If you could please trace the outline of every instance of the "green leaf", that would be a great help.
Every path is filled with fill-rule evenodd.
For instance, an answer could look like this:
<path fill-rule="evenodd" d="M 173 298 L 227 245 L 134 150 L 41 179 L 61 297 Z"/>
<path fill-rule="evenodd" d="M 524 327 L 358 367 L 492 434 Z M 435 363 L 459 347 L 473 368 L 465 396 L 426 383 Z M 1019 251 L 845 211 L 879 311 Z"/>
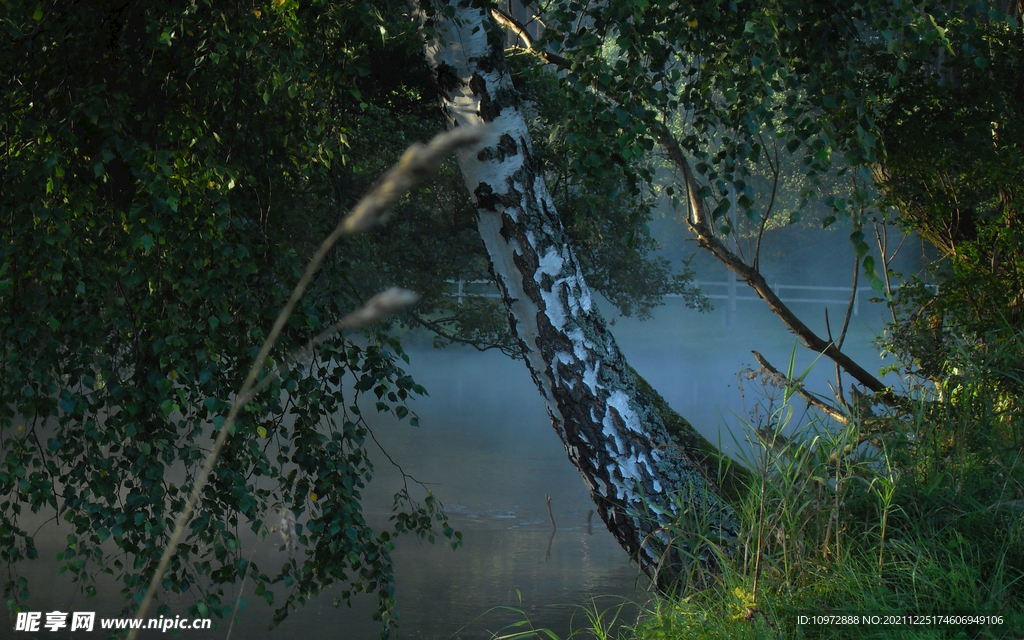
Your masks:
<path fill-rule="evenodd" d="M 177 406 L 172 400 L 168 399 L 164 400 L 160 403 L 160 409 L 163 416 L 166 417 L 168 416 L 176 410 Z"/>
<path fill-rule="evenodd" d="M 875 277 L 875 262 L 873 256 L 868 255 L 863 258 L 863 266 L 866 273 L 869 277 Z"/>

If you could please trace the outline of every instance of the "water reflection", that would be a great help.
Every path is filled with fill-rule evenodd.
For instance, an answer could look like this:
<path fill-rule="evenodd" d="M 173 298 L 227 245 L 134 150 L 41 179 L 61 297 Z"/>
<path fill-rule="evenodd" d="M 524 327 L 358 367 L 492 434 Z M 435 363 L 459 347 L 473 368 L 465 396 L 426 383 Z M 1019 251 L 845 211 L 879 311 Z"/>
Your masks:
<path fill-rule="evenodd" d="M 425 482 L 445 504 L 455 528 L 463 530 L 465 545 L 455 553 L 441 545 L 404 544 L 395 556 L 402 635 L 417 638 L 463 637 L 484 639 L 507 624 L 524 618 L 522 614 L 494 608 L 508 606 L 522 609 L 534 624 L 567 636 L 572 615 L 584 619 L 574 608 L 598 596 L 613 594 L 634 599 L 645 598 L 645 591 L 636 588 L 637 571 L 608 532 L 601 525 L 587 530 L 588 514 L 593 507 L 581 478 L 569 462 L 524 365 L 491 351 L 414 349 L 412 375 L 429 389 L 431 395 L 416 402 L 421 428 L 377 418 L 374 429 L 389 455 L 408 473 Z M 385 462 L 378 462 L 376 475 L 367 496 L 369 503 L 388 504 L 389 495 L 400 486 L 400 473 Z M 552 537 L 552 517 L 558 527 Z"/>
<path fill-rule="evenodd" d="M 599 521 L 588 527 L 592 502 L 549 422 L 544 407 L 523 364 L 496 353 L 459 349 L 439 350 L 412 345 L 410 372 L 431 394 L 413 403 L 422 427 L 377 416 L 370 423 L 388 454 L 409 474 L 426 483 L 446 506 L 453 526 L 464 533 L 465 546 L 454 553 L 442 540 L 435 546 L 404 537 L 394 555 L 400 616 L 399 638 L 486 638 L 524 615 L 501 607 L 521 609 L 537 627 L 547 627 L 565 637 L 573 621 L 586 618 L 577 607 L 607 595 L 639 601 L 647 597 L 635 568 Z M 755 398 L 738 394 L 736 372 L 753 361 L 750 350 L 757 349 L 784 371 L 793 351 L 793 340 L 770 313 L 752 305 L 742 310 L 736 325 L 725 330 L 717 314 L 699 315 L 670 300 L 653 321 L 642 323 L 620 318 L 614 331 L 631 364 L 710 440 L 738 454 L 746 439 L 737 425 Z M 370 597 L 356 602 L 354 609 L 334 609 L 330 593 L 308 604 L 274 631 L 265 630 L 272 611 L 246 587 L 247 608 L 231 636 L 245 639 L 305 637 L 372 638 L 381 628 L 369 618 L 376 604 Z M 86 601 L 66 578 L 56 579 L 56 564 L 40 561 L 26 565 L 34 585 L 33 610 L 95 610 L 101 616 L 115 616 L 122 606 L 117 586 L 100 580 L 100 596 Z M 374 479 L 365 492 L 366 516 L 371 524 L 384 525 L 390 515 L 391 495 L 402 486 L 401 474 L 380 453 L 370 449 L 376 467 Z M 853 327 L 845 349 L 873 370 L 879 361 L 870 340 L 881 321 L 863 310 Z M 51 525 L 36 539 L 42 559 L 51 558 L 62 548 L 67 531 Z M 276 540 L 267 539 L 255 547 L 255 560 L 266 568 L 285 559 Z M 834 375 L 833 366 L 819 361 L 807 379 L 817 392 L 828 391 L 824 380 Z M 214 632 L 188 632 L 190 640 L 226 637 L 227 622 Z M 191 601 L 187 596 L 171 602 L 172 614 L 184 615 Z M 802 372 L 815 358 L 798 350 L 794 370 Z M 252 535 L 243 539 L 247 555 L 258 542 Z M 612 607 L 616 601 L 600 600 L 598 607 Z M 559 528 L 552 538 L 551 516 Z M 545 495 L 550 496 L 550 518 Z"/>

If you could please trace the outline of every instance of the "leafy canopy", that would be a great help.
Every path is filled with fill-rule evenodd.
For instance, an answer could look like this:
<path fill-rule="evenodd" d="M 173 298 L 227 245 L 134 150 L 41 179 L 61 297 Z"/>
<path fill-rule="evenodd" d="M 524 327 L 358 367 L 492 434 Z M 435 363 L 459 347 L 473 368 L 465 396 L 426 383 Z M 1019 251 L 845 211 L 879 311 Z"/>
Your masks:
<path fill-rule="evenodd" d="M 407 57 L 417 39 L 388 33 L 406 19 L 391 7 L 368 3 L 342 12 L 325 3 L 279 2 L 246 8 L 201 1 L 184 5 L 163 2 L 64 4 L 5 3 L 0 14 L 4 68 L 0 122 L 2 176 L 0 247 L 0 494 L 0 556 L 5 562 L 4 594 L 10 608 L 24 607 L 30 586 L 17 573 L 18 561 L 38 559 L 37 545 L 23 523 L 27 511 L 57 514 L 71 532 L 57 561 L 93 596 L 97 570 L 119 579 L 128 608 L 141 597 L 215 431 L 320 230 L 346 201 L 330 193 L 332 169 L 342 165 L 372 170 L 348 145 L 349 130 L 370 112 L 400 106 L 410 92 L 401 75 L 370 84 L 371 65 L 363 49 L 388 49 Z M 432 539 L 436 531 L 458 542 L 432 495 L 417 503 L 407 489 L 396 495 L 393 523 L 381 531 L 366 524 L 360 492 L 372 475 L 362 404 L 406 417 L 406 400 L 424 390 L 402 371 L 399 360 L 407 359 L 396 339 L 373 332 L 334 339 L 312 361 L 293 364 L 242 415 L 162 585 L 172 593 L 193 592 L 192 615 L 225 615 L 224 587 L 249 576 L 267 602 L 278 605 L 275 621 L 334 582 L 342 583 L 341 600 L 361 591 L 378 593 L 381 618 L 393 615 L 391 553 L 396 535 L 410 531 Z M 297 309 L 271 359 L 278 361 L 359 303 L 362 290 L 342 285 L 348 275 L 339 259 L 324 271 Z M 256 566 L 241 549 L 242 527 L 264 535 L 274 528 L 288 533 L 286 562 L 279 569 Z"/>

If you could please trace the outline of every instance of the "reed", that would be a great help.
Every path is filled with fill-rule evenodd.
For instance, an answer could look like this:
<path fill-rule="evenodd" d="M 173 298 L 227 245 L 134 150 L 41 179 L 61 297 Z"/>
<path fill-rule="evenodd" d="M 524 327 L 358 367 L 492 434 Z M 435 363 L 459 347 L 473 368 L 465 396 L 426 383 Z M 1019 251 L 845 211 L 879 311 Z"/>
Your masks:
<path fill-rule="evenodd" d="M 626 636 L 637 640 L 773 638 L 1024 638 L 1024 468 L 1021 449 L 1024 415 L 1014 383 L 1021 361 L 998 361 L 1006 370 L 986 369 L 984 362 L 950 377 L 939 387 L 909 389 L 918 404 L 913 411 L 851 415 L 845 425 L 801 407 L 805 402 L 779 390 L 766 391 L 744 426 L 758 452 L 746 464 L 757 471 L 742 503 L 744 535 L 711 586 L 676 597 L 659 597 Z M 938 615 L 984 616 L 988 619 L 951 624 L 907 624 Z M 813 616 L 845 616 L 857 624 L 837 625 L 835 619 Z M 803 426 L 793 430 L 794 416 L 805 410 Z"/>
<path fill-rule="evenodd" d="M 679 544 L 675 557 L 712 552 L 719 567 L 717 573 L 695 572 L 672 594 L 659 594 L 643 610 L 637 622 L 611 633 L 599 615 L 572 634 L 574 638 L 617 638 L 634 640 L 828 638 L 963 639 L 1024 637 L 1024 421 L 1021 334 L 1008 342 L 1018 351 L 1003 349 L 991 359 L 968 357 L 942 383 L 906 389 L 916 406 L 887 412 L 857 411 L 840 421 L 806 406 L 806 401 L 760 373 L 747 376 L 762 386 L 756 405 L 743 424 L 756 453 L 743 462 L 754 471 L 738 504 L 744 533 L 728 550 L 713 540 L 690 513 L 668 528 Z M 925 616 L 986 616 L 953 624 L 920 624 Z M 557 638 L 550 631 L 519 627 L 516 637 Z M 845 626 L 826 616 L 847 616 Z"/>

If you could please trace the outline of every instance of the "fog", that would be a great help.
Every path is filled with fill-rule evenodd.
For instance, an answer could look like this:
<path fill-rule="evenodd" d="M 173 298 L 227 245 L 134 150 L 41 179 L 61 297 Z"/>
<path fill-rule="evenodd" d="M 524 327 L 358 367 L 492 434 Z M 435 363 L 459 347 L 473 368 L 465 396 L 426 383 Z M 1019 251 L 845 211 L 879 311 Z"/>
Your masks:
<path fill-rule="evenodd" d="M 375 415 L 369 421 L 387 456 L 371 447 L 376 476 L 363 495 L 368 522 L 386 527 L 393 493 L 401 487 L 401 475 L 388 458 L 429 488 L 445 506 L 454 527 L 464 533 L 465 546 L 453 552 L 442 538 L 435 546 L 404 537 L 394 555 L 400 623 L 398 638 L 484 638 L 527 615 L 533 624 L 567 635 L 573 622 L 585 618 L 579 606 L 609 607 L 624 600 L 644 602 L 646 582 L 595 516 L 588 531 L 587 514 L 593 507 L 581 478 L 568 461 L 525 366 L 494 351 L 481 353 L 467 348 L 433 349 L 411 336 L 409 371 L 431 394 L 412 403 L 421 427 Z M 751 458 L 750 425 L 760 426 L 755 408 L 765 401 L 764 390 L 741 374 L 755 364 L 750 350 L 756 349 L 779 369 L 811 370 L 806 380 L 811 390 L 828 397 L 835 366 L 802 348 L 763 302 L 743 299 L 752 294 L 739 282 L 733 311 L 728 300 L 715 300 L 715 310 L 705 314 L 686 308 L 680 299 L 668 299 L 647 322 L 620 317 L 606 303 L 602 310 L 630 364 L 708 439 L 739 459 Z M 247 583 L 241 591 L 248 605 L 233 635 L 248 638 L 283 638 L 298 634 L 319 636 L 329 629 L 338 637 L 373 637 L 381 628 L 369 619 L 376 602 L 366 597 L 353 608 L 334 609 L 330 591 L 295 613 L 277 630 L 266 632 L 270 611 Z M 822 231 L 816 240 L 809 230 L 801 230 L 800 247 L 809 242 L 814 251 L 778 249 L 763 267 L 770 282 L 848 287 L 854 257 L 846 233 Z M 101 581 L 100 596 L 89 600 L 76 594 L 69 579 L 55 577 L 53 563 L 24 565 L 35 586 L 32 610 L 97 611 L 99 616 L 113 616 L 122 608 L 116 586 Z M 885 307 L 864 297 L 852 321 L 844 350 L 873 373 L 883 364 L 873 340 L 885 324 Z M 812 328 L 824 334 L 824 311 L 827 306 L 834 332 L 846 311 L 845 305 L 798 302 L 791 306 Z M 285 558 L 276 540 L 245 537 L 243 551 L 268 568 Z M 52 526 L 36 538 L 41 558 L 50 558 L 63 547 L 64 530 Z M 726 281 L 724 267 L 696 260 L 698 278 L 705 281 Z M 227 622 L 222 620 L 218 631 L 189 631 L 190 638 L 225 638 Z M 190 597 L 171 601 L 171 615 L 185 615 Z M 557 529 L 553 534 L 544 496 L 550 496 Z M 784 230 L 769 237 L 771 243 L 789 241 Z M 799 418 L 804 403 L 794 400 Z M 901 258 L 913 269 L 913 258 Z M 849 293 L 827 295 L 845 299 Z"/>

